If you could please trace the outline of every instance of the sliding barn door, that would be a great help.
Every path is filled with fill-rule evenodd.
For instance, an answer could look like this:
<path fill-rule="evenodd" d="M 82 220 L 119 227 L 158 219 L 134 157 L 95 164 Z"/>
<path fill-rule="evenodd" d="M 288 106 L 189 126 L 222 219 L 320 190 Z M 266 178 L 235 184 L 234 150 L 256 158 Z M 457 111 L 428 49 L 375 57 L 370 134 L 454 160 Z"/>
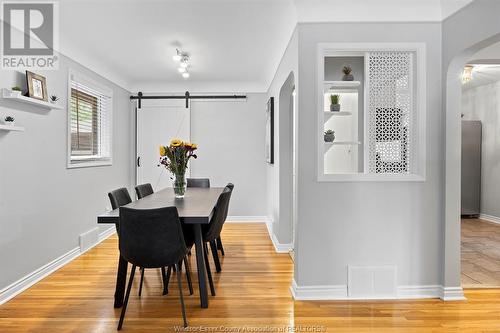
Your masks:
<path fill-rule="evenodd" d="M 172 138 L 179 138 L 186 141 L 190 141 L 190 109 L 185 107 L 185 100 L 142 100 L 142 108 L 137 110 L 137 184 L 151 183 L 155 191 L 159 190 L 166 187 L 171 187 L 171 175 L 163 166 L 159 167 L 159 145 L 168 145 Z"/>

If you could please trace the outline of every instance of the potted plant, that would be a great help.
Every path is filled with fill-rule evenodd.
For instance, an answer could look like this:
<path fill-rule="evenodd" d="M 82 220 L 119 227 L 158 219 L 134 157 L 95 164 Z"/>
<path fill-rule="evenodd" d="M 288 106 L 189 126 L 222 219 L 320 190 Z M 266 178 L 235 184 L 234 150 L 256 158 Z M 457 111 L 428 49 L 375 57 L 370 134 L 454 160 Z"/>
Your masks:
<path fill-rule="evenodd" d="M 10 116 L 8 116 L 4 118 L 4 120 L 6 125 L 10 125 L 13 126 L 15 121 L 14 117 Z"/>
<path fill-rule="evenodd" d="M 354 79 L 353 75 L 351 74 L 352 72 L 352 68 L 349 66 L 344 66 L 342 70 L 342 71 L 344 74 L 343 78 L 341 79 L 344 81 L 353 81 Z"/>
<path fill-rule="evenodd" d="M 335 139 L 335 132 L 333 130 L 329 129 L 324 132 L 324 141 L 327 142 L 333 142 Z"/>
<path fill-rule="evenodd" d="M 20 87 L 19 86 L 15 86 L 11 88 L 11 95 L 13 96 L 17 96 L 21 95 L 22 91 Z"/>
<path fill-rule="evenodd" d="M 49 99 L 50 99 L 50 102 L 54 104 L 58 102 L 57 101 L 59 100 L 59 97 L 55 95 L 51 95 Z"/>
<path fill-rule="evenodd" d="M 330 107 L 330 111 L 335 112 L 341 111 L 340 110 L 340 105 L 339 103 L 340 99 L 340 95 L 336 94 L 332 94 L 331 96 L 330 94 L 330 99 L 331 103 Z"/>

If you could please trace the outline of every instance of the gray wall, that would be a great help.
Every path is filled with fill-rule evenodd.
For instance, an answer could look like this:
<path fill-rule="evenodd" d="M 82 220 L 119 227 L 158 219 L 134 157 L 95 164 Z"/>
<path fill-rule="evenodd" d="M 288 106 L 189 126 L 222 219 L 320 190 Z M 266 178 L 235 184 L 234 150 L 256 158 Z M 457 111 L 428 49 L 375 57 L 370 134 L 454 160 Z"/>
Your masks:
<path fill-rule="evenodd" d="M 464 91 L 462 97 L 462 112 L 465 120 L 480 120 L 482 124 L 481 184 L 481 204 L 480 213 L 500 218 L 500 206 L 497 204 L 500 197 L 500 113 L 500 82 L 496 82 L 469 89 Z"/>
<path fill-rule="evenodd" d="M 410 285 L 415 286 L 440 284 L 441 280 L 442 199 L 443 169 L 443 151 L 440 143 L 443 120 L 441 109 L 441 77 L 435 73 L 441 73 L 441 24 L 437 23 L 344 23 L 300 24 L 298 28 L 299 34 L 299 117 L 298 220 L 295 279 L 298 286 L 327 285 L 347 285 L 347 264 L 370 265 L 396 265 L 398 272 L 398 286 Z M 317 94 L 317 46 L 318 42 L 425 42 L 427 49 L 427 179 L 423 182 L 316 182 Z"/>
<path fill-rule="evenodd" d="M 0 264 L 2 268 L 0 276 L 0 290 L 21 278 L 78 246 L 80 234 L 96 227 L 96 215 L 105 210 L 108 205 L 107 191 L 120 187 L 130 187 L 132 183 L 133 148 L 133 118 L 129 98 L 130 94 L 126 91 L 61 55 L 60 69 L 56 71 L 36 71 L 47 77 L 48 92 L 60 96 L 64 110 L 43 111 L 38 108 L 0 99 L 0 118 L 12 114 L 16 119 L 16 124 L 25 127 L 25 132 L 0 132 Z M 67 137 L 67 88 L 69 67 L 113 89 L 114 94 L 113 127 L 113 166 L 72 169 L 66 169 Z M 0 87 L 10 87 L 23 84 L 23 76 L 18 72 L 2 70 L 0 77 Z"/>
<path fill-rule="evenodd" d="M 460 120 L 461 86 L 460 75 L 467 60 L 476 52 L 500 40 L 500 21 L 497 16 L 500 11 L 500 2 L 495 0 L 476 0 L 469 5 L 445 20 L 442 25 L 442 37 L 443 91 L 443 105 L 446 117 L 446 125 L 442 127 L 442 134 L 439 140 L 445 149 L 446 173 L 444 181 L 445 203 L 442 249 L 444 253 L 443 272 L 443 286 L 452 288 L 460 286 L 460 176 L 460 167 L 461 153 L 461 124 Z"/>
<path fill-rule="evenodd" d="M 191 106 L 191 140 L 199 145 L 199 154 L 203 156 L 190 165 L 192 177 L 208 177 L 211 181 L 211 186 L 224 186 L 231 181 L 235 186 L 229 211 L 229 216 L 267 216 L 267 200 L 265 152 L 265 126 L 266 94 L 247 94 L 247 101 L 192 101 Z"/>
<path fill-rule="evenodd" d="M 297 29 L 295 29 L 268 91 L 268 97 L 275 97 L 275 103 L 274 107 L 275 113 L 274 125 L 275 133 L 275 161 L 273 165 L 267 165 L 268 216 L 270 217 L 273 223 L 272 230 L 279 243 L 284 244 L 288 244 L 292 243 L 292 180 L 291 176 L 292 165 L 284 163 L 282 163 L 281 159 L 291 160 L 291 142 L 281 142 L 284 140 L 291 140 L 292 134 L 291 121 L 291 114 L 282 115 L 279 111 L 288 109 L 280 107 L 280 91 L 292 72 L 294 77 L 296 92 L 299 90 L 298 77 L 298 36 Z M 287 99 L 286 103 L 291 102 Z"/>

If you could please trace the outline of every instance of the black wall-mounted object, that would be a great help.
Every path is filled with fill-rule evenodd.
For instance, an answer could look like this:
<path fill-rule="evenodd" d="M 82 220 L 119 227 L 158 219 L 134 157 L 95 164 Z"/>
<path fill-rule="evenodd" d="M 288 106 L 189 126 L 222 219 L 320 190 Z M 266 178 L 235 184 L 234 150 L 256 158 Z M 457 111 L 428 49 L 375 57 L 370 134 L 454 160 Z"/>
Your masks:
<path fill-rule="evenodd" d="M 196 99 L 245 99 L 248 97 L 245 95 L 191 95 L 187 90 L 184 95 L 158 95 L 144 96 L 142 92 L 138 92 L 137 96 L 131 96 L 130 99 L 133 100 L 138 100 L 138 108 L 140 109 L 142 105 L 141 101 L 147 99 L 184 99 L 186 102 L 186 108 L 190 107 L 189 106 L 189 100 Z"/>

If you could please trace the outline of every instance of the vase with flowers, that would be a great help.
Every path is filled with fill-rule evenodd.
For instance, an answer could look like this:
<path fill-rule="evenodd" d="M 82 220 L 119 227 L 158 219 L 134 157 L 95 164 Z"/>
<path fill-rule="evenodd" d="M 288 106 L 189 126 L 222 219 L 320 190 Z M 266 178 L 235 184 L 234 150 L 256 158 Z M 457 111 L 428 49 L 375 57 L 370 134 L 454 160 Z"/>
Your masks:
<path fill-rule="evenodd" d="M 197 148 L 196 144 L 187 142 L 177 139 L 173 139 L 168 146 L 160 146 L 160 165 L 162 165 L 172 173 L 174 194 L 176 198 L 183 198 L 185 194 L 187 184 L 185 175 L 188 167 L 188 163 L 191 158 L 197 158 L 197 155 L 194 153 Z"/>

